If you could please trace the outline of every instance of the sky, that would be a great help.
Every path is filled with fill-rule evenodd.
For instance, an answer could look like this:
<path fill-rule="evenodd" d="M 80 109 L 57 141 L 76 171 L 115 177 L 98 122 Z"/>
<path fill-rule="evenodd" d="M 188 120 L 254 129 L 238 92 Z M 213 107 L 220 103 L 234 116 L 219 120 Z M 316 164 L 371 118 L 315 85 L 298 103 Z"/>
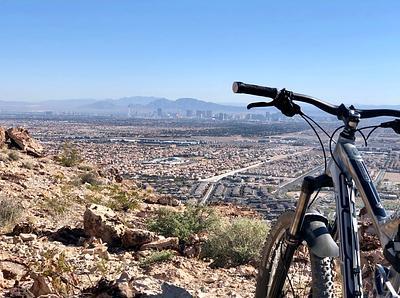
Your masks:
<path fill-rule="evenodd" d="M 240 81 L 287 89 L 317 97 L 335 103 L 400 104 L 400 1 L 342 1 L 306 0 L 302 1 L 170 0 L 91 1 L 79 0 L 0 0 L 0 100 L 42 100 L 84 98 L 116 98 L 130 96 L 153 96 L 171 98 L 191 97 L 222 103 L 248 102 L 256 98 L 243 95 L 234 95 L 231 90 L 232 81 Z"/>

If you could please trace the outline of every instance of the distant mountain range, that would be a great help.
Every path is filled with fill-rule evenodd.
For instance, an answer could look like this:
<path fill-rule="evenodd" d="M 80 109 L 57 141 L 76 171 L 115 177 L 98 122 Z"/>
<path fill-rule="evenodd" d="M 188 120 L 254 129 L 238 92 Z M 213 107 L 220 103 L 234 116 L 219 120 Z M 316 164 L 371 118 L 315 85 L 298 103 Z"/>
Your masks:
<path fill-rule="evenodd" d="M 18 113 L 35 112 L 57 112 L 99 114 L 107 115 L 114 114 L 128 114 L 129 110 L 132 113 L 150 113 L 156 111 L 161 108 L 163 112 L 185 113 L 188 110 L 196 111 L 197 110 L 217 112 L 235 112 L 237 113 L 246 111 L 245 107 L 218 104 L 197 99 L 191 98 L 182 98 L 175 100 L 165 99 L 167 98 L 151 97 L 135 96 L 133 97 L 126 97 L 118 99 L 106 99 L 102 100 L 86 99 L 56 100 L 50 100 L 37 102 L 17 101 L 0 101 L 0 112 L 14 112 Z"/>
<path fill-rule="evenodd" d="M 83 113 L 101 115 L 128 115 L 128 113 L 137 113 L 139 114 L 157 112 L 157 109 L 161 109 L 163 113 L 179 113 L 184 114 L 187 110 L 196 111 L 211 111 L 214 113 L 224 112 L 225 113 L 241 113 L 246 112 L 246 107 L 214 103 L 193 98 L 181 98 L 174 100 L 158 97 L 133 96 L 116 99 L 105 99 L 101 100 L 91 99 L 51 100 L 37 102 L 21 101 L 0 101 L 0 113 L 7 113 L 49 112 L 64 113 Z M 371 109 L 376 108 L 387 108 L 400 110 L 400 105 L 387 105 L 383 106 L 361 105 L 356 105 L 357 108 Z M 316 108 L 304 103 L 303 110 L 308 113 L 315 114 L 322 113 Z M 257 109 L 250 111 L 253 113 L 264 113 L 265 111 L 278 112 L 275 109 Z"/>

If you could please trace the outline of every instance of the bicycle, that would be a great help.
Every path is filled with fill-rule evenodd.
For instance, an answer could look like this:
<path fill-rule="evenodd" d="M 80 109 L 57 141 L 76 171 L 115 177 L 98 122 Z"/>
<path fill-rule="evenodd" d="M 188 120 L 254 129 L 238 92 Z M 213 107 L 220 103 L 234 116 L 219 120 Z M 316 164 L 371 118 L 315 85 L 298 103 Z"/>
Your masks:
<path fill-rule="evenodd" d="M 400 217 L 396 214 L 389 216 L 380 201 L 379 196 L 361 156 L 355 145 L 356 133 L 360 132 L 366 142 L 373 131 L 379 127 L 390 128 L 400 135 L 400 119 L 381 123 L 380 125 L 357 128 L 361 119 L 384 116 L 400 117 L 400 111 L 387 109 L 360 110 L 352 106 L 347 107 L 343 104 L 336 106 L 306 95 L 296 93 L 286 90 L 233 82 L 233 92 L 272 98 L 271 102 L 258 102 L 249 104 L 246 108 L 265 107 L 275 107 L 288 117 L 299 115 L 309 124 L 317 136 L 323 151 L 325 166 L 324 174 L 317 177 L 306 177 L 302 183 L 301 192 L 294 211 L 287 211 L 280 216 L 272 227 L 263 250 L 257 278 L 256 297 L 336 297 L 363 297 L 362 276 L 360 261 L 360 250 L 355 202 L 356 191 L 360 195 L 378 236 L 386 259 L 390 266 L 376 265 L 374 275 L 374 296 L 379 297 L 399 297 L 400 281 Z M 337 117 L 343 124 L 330 135 L 314 120 L 302 112 L 301 108 L 295 101 L 313 105 L 321 110 Z M 336 217 L 332 225 L 324 215 L 313 210 L 312 207 L 322 187 L 333 188 L 336 207 Z M 324 145 L 314 125 L 323 131 L 329 138 L 329 150 L 331 158 L 328 164 Z M 339 257 L 340 263 L 340 275 L 335 272 L 335 260 Z M 372 129 L 366 138 L 362 129 Z M 307 280 L 297 282 L 296 277 L 305 276 Z M 341 129 L 337 142 L 333 140 L 335 135 Z M 331 143 L 336 143 L 334 150 Z M 341 273 L 341 281 L 338 280 Z"/>

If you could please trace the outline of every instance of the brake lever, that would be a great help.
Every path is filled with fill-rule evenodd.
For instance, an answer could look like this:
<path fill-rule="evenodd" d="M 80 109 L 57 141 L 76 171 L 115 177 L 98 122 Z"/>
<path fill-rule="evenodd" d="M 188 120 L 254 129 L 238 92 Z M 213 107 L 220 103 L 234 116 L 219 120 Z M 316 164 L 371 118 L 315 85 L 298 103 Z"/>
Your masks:
<path fill-rule="evenodd" d="M 257 102 L 251 103 L 247 105 L 247 109 L 262 107 L 271 107 L 275 106 L 275 105 L 274 101 L 270 101 L 272 102 Z"/>
<path fill-rule="evenodd" d="M 380 124 L 381 127 L 386 128 L 391 128 L 398 134 L 400 134 L 400 119 L 394 119 L 396 120 L 385 122 Z"/>

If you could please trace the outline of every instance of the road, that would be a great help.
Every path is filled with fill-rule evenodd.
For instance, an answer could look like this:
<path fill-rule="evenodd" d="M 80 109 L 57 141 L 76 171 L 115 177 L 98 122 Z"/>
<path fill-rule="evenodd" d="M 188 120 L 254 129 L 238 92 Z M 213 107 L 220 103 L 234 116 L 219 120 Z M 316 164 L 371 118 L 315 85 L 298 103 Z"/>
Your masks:
<path fill-rule="evenodd" d="M 289 157 L 298 155 L 303 154 L 312 150 L 313 149 L 308 149 L 306 150 L 286 155 L 278 155 L 271 158 L 265 161 L 256 163 L 239 169 L 234 170 L 218 175 L 203 179 L 199 180 L 199 181 L 203 182 L 207 182 L 211 183 L 210 187 L 209 188 L 203 197 L 200 201 L 201 204 L 205 204 L 209 198 L 213 191 L 216 183 L 220 180 L 226 177 L 233 175 L 237 173 L 243 172 L 248 170 L 254 168 L 261 166 L 261 165 L 270 163 L 274 161 L 278 161 Z"/>

